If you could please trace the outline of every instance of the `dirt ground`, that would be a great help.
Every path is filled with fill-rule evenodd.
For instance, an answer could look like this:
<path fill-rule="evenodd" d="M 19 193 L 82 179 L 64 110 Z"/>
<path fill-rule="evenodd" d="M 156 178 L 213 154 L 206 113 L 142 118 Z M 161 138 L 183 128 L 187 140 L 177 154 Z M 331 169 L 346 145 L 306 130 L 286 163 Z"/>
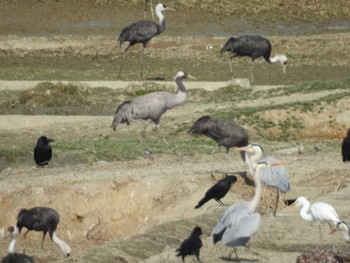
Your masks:
<path fill-rule="evenodd" d="M 38 206 L 51 206 L 60 213 L 61 219 L 57 234 L 72 247 L 72 255 L 65 260 L 59 250 L 47 237 L 44 251 L 40 247 L 41 233 L 30 232 L 25 240 L 21 234 L 15 250 L 34 256 L 35 262 L 182 262 L 175 255 L 175 250 L 197 224 L 204 232 L 201 262 L 236 262 L 228 256 L 231 250 L 219 244 L 213 246 L 210 234 L 213 227 L 227 206 L 221 206 L 212 200 L 199 209 L 193 209 L 209 187 L 226 173 L 230 174 L 245 171 L 243 163 L 235 152 L 227 154 L 222 150 L 213 155 L 216 172 L 215 180 L 210 176 L 212 157 L 206 154 L 186 155 L 179 150 L 175 155 L 140 156 L 137 160 L 108 162 L 94 159 L 90 163 L 60 167 L 53 161 L 47 168 L 39 169 L 34 166 L 10 168 L 0 172 L 0 256 L 7 254 L 8 237 L 5 228 L 16 223 L 16 216 L 20 208 Z M 263 28 L 257 18 L 248 17 L 234 20 L 228 15 L 220 16 L 219 22 L 214 23 L 216 14 L 198 14 L 195 9 L 186 10 L 180 5 L 180 12 L 168 13 L 169 21 L 167 35 L 152 42 L 148 50 L 147 78 L 170 79 L 178 69 L 184 67 L 202 81 L 225 81 L 231 78 L 226 61 L 206 46 L 212 45 L 216 52 L 231 33 L 260 33 L 271 36 L 276 52 L 286 51 L 291 62 L 284 77 L 279 66 L 259 61 L 255 68 L 257 85 L 286 85 L 318 80 L 341 80 L 349 77 L 350 67 L 349 25 L 346 19 L 322 21 L 315 20 L 294 22 L 272 19 Z M 39 80 L 37 76 L 53 80 L 52 76 L 64 81 L 66 76 L 83 76 L 84 80 L 115 80 L 116 65 L 122 50 L 116 49 L 115 41 L 124 21 L 133 21 L 142 16 L 142 5 L 127 5 L 123 1 L 112 8 L 105 0 L 93 7 L 82 0 L 67 8 L 66 1 L 54 1 L 48 6 L 39 1 L 29 1 L 20 5 L 15 1 L 2 1 L 0 45 L 0 74 L 4 80 Z M 289 200 L 305 195 L 312 201 L 325 201 L 333 206 L 342 220 L 350 221 L 348 205 L 350 200 L 349 165 L 341 162 L 340 151 L 341 139 L 350 123 L 350 97 L 345 97 L 334 107 L 326 107 L 317 114 L 301 112 L 267 112 L 271 118 L 282 119 L 292 115 L 298 116 L 306 125 L 302 138 L 310 138 L 317 134 L 317 140 L 263 145 L 267 153 L 283 161 L 289 172 L 292 188 L 283 198 Z M 259 231 L 249 242 L 249 248 L 237 248 L 240 262 L 294 262 L 301 253 L 316 248 L 319 238 L 317 222 L 309 223 L 301 219 L 297 210 L 289 210 L 280 202 L 277 218 L 272 215 L 271 208 L 274 192 L 265 188 L 259 209 L 262 219 Z M 0 116 L 1 134 L 15 141 L 20 135 L 34 140 L 38 134 L 54 134 L 58 139 L 76 136 L 110 136 L 119 139 L 133 132 L 137 137 L 143 123 L 133 123 L 132 128 L 123 125 L 114 133 L 110 128 L 112 116 L 60 116 L 22 115 Z M 174 128 L 169 121 L 181 116 L 186 123 L 195 120 L 193 114 L 202 115 L 210 108 L 226 106 L 213 104 L 201 105 L 185 104 L 164 115 L 164 129 L 167 134 Z M 236 106 L 276 104 L 289 101 L 310 100 L 326 95 L 330 92 L 316 92 L 308 95 L 303 94 L 240 102 Z M 239 178 L 223 201 L 226 205 L 252 198 L 254 189 Z M 347 250 L 349 246 L 343 239 L 340 232 L 330 236 L 328 226 L 323 225 L 324 238 L 318 248 Z M 235 66 L 237 77 L 249 78 L 250 62 L 240 58 Z M 137 68 L 130 61 L 125 67 L 124 80 L 140 80 Z M 6 78 L 7 69 L 18 69 L 12 77 Z M 327 142 L 329 138 L 340 147 L 329 147 Z M 181 26 L 180 22 L 195 26 L 190 30 Z M 31 68 L 35 69 L 32 75 L 20 75 Z M 138 61 L 138 48 L 130 56 Z M 95 79 L 89 77 L 95 71 L 102 73 Z M 334 126 L 329 125 L 329 117 L 337 121 Z M 44 75 L 51 70 L 59 75 Z M 247 128 L 252 136 L 254 142 L 254 132 Z M 195 260 L 186 258 L 187 263 Z M 75 73 L 70 75 L 63 70 Z"/>

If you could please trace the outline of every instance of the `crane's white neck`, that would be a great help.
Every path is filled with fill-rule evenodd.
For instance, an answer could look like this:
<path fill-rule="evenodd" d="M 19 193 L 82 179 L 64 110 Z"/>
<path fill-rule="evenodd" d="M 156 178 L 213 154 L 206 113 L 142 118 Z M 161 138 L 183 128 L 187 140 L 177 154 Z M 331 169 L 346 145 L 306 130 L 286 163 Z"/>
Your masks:
<path fill-rule="evenodd" d="M 285 55 L 281 54 L 276 54 L 274 57 L 270 57 L 270 62 L 272 63 L 281 62 L 279 63 L 283 64 L 287 61 L 287 57 Z"/>
<path fill-rule="evenodd" d="M 300 214 L 303 219 L 307 221 L 313 221 L 313 217 L 311 213 L 310 212 L 310 202 L 306 201 L 302 203 L 302 207 L 300 211 Z"/>
<path fill-rule="evenodd" d="M 8 252 L 11 253 L 15 253 L 15 248 L 17 237 L 18 236 L 12 235 L 8 248 Z"/>
<path fill-rule="evenodd" d="M 257 166 L 254 174 L 253 175 L 254 182 L 255 186 L 255 194 L 253 198 L 250 202 L 250 208 L 252 212 L 255 211 L 256 207 L 257 207 L 261 197 L 261 183 L 259 175 L 260 171 L 262 168 L 262 166 L 258 165 L 260 166 Z"/>
<path fill-rule="evenodd" d="M 53 232 L 52 238 L 53 242 L 57 244 L 60 248 L 62 252 L 64 255 L 65 256 L 69 256 L 71 252 L 71 247 L 62 240 L 57 237 L 56 232 Z"/>
<path fill-rule="evenodd" d="M 159 20 L 159 24 L 162 24 L 164 20 L 164 14 L 163 16 L 162 11 L 156 8 L 155 11 L 156 14 Z"/>

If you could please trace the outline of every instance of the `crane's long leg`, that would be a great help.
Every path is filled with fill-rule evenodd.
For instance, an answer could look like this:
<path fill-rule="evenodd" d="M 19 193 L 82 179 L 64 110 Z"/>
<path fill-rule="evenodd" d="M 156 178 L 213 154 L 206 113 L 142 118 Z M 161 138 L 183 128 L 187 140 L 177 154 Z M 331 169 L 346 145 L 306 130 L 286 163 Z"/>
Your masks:
<path fill-rule="evenodd" d="M 160 128 L 160 124 L 159 123 L 157 124 L 156 125 L 158 132 L 159 136 L 169 148 L 173 151 L 173 149 L 170 145 L 165 138 L 164 134 L 163 133 Z"/>
<path fill-rule="evenodd" d="M 127 54 L 127 52 L 130 46 L 130 43 L 127 48 L 124 50 L 124 54 L 120 65 L 119 71 L 117 77 L 117 79 L 119 79 L 124 65 L 124 61 Z"/>
<path fill-rule="evenodd" d="M 214 179 L 215 174 L 214 163 L 214 156 L 213 156 L 215 152 L 220 148 L 218 147 L 214 148 L 214 149 L 211 154 L 211 158 L 212 162 L 211 161 L 212 171 L 211 175 Z"/>
<path fill-rule="evenodd" d="M 233 74 L 233 70 L 231 58 L 229 58 L 229 62 L 231 75 L 232 79 L 234 78 Z"/>
<path fill-rule="evenodd" d="M 273 215 L 276 217 L 277 215 L 276 214 L 279 201 L 279 190 L 276 188 L 275 187 L 276 191 L 276 200 L 275 204 L 274 211 Z"/>
<path fill-rule="evenodd" d="M 154 12 L 152 0 L 150 0 L 151 11 L 152 19 L 153 21 L 154 19 Z"/>
<path fill-rule="evenodd" d="M 141 70 L 140 75 L 142 79 L 143 76 L 143 68 L 144 58 L 144 54 L 145 46 L 142 50 L 141 55 Z"/>
<path fill-rule="evenodd" d="M 142 130 L 141 133 L 141 147 L 143 151 L 143 144 L 145 137 L 147 127 L 149 123 L 147 121 L 146 124 Z"/>
<path fill-rule="evenodd" d="M 252 61 L 251 72 L 251 83 L 255 82 L 254 81 L 254 60 Z"/>

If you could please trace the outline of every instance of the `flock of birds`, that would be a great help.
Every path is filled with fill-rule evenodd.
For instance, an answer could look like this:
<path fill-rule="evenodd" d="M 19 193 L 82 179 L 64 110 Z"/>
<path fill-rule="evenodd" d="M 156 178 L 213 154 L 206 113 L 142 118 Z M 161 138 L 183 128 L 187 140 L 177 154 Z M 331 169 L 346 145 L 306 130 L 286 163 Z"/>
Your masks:
<path fill-rule="evenodd" d="M 262 184 L 270 186 L 276 189 L 276 203 L 273 214 L 276 216 L 279 192 L 286 193 L 290 190 L 290 182 L 287 171 L 281 162 L 273 157 L 265 155 L 261 146 L 255 143 L 249 143 L 249 137 L 247 131 L 240 125 L 231 121 L 214 119 L 209 116 L 201 116 L 188 131 L 195 134 L 202 134 L 214 140 L 218 146 L 226 147 L 227 153 L 231 147 L 240 153 L 241 157 L 254 181 L 255 193 L 252 200 L 235 203 L 228 207 L 221 216 L 212 230 L 212 236 L 214 244 L 220 242 L 226 246 L 233 248 L 237 258 L 236 246 L 245 246 L 252 236 L 256 234 L 259 228 L 261 217 L 256 210 L 260 200 Z M 153 92 L 136 98 L 132 100 L 123 101 L 116 109 L 111 127 L 115 130 L 119 123 L 125 123 L 129 125 L 132 120 L 145 120 L 147 123 L 141 133 L 141 139 L 143 143 L 148 122 L 154 122 L 162 139 L 169 146 L 160 129 L 160 118 L 168 110 L 180 105 L 186 100 L 187 92 L 182 80 L 188 78 L 196 79 L 184 71 L 179 71 L 174 78 L 178 88 L 178 92 L 174 94 L 169 92 Z M 1 263 L 20 262 L 34 262 L 33 258 L 23 254 L 14 252 L 17 238 L 23 227 L 28 229 L 24 236 L 31 230 L 43 232 L 42 249 L 47 232 L 53 242 L 58 245 L 64 255 L 69 256 L 72 248 L 55 234 L 59 220 L 59 213 L 50 207 L 34 207 L 30 209 L 21 209 L 18 214 L 16 226 L 8 229 L 11 235 L 11 239 L 8 249 L 8 254 L 2 259 Z M 221 50 L 221 54 L 225 52 L 232 52 L 232 57 L 239 56 L 249 56 L 253 61 L 261 56 L 269 63 L 280 62 L 284 66 L 287 61 L 286 55 L 277 55 L 271 59 L 271 43 L 265 38 L 258 36 L 242 36 L 235 38 L 230 38 Z M 143 57 L 144 50 L 151 39 L 165 30 L 165 20 L 162 12 L 166 10 L 175 10 L 159 3 L 155 8 L 155 13 L 159 19 L 160 23 L 143 20 L 134 23 L 123 29 L 118 39 L 121 45 L 125 42 L 130 43 L 124 52 L 124 58 L 129 47 L 139 43 L 143 44 L 141 70 L 142 77 Z M 328 223 L 333 231 L 342 230 L 346 241 L 350 243 L 350 223 L 340 220 L 334 208 L 327 203 L 319 202 L 312 204 L 304 197 L 299 197 L 291 206 L 299 207 L 301 217 L 307 221 L 317 221 L 319 225 L 323 223 Z M 237 180 L 237 176 L 227 176 L 210 187 L 195 207 L 196 210 L 212 199 L 223 205 L 222 200 Z M 182 257 L 183 262 L 187 255 L 195 255 L 199 262 L 200 250 L 203 244 L 200 238 L 202 234 L 202 229 L 196 225 L 189 237 L 183 241 L 177 250 L 176 256 Z M 37 141 L 34 151 L 34 159 L 37 166 L 46 166 L 52 158 L 52 149 L 50 145 L 54 140 L 41 135 Z M 342 156 L 344 162 L 350 161 L 350 128 L 342 144 Z M 119 75 L 121 74 L 123 63 L 121 63 Z M 322 238 L 321 226 L 320 229 L 320 237 Z"/>

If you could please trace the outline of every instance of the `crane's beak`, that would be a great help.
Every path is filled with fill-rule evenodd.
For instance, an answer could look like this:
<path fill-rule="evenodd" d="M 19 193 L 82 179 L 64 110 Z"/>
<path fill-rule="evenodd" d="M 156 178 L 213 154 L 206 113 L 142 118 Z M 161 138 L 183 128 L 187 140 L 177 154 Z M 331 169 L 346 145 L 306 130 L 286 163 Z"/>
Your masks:
<path fill-rule="evenodd" d="M 165 11 L 166 10 L 169 11 L 167 10 L 174 11 L 176 10 L 174 8 L 166 7 Z"/>
<path fill-rule="evenodd" d="M 195 77 L 188 74 L 187 77 L 188 78 L 195 80 L 197 80 L 197 78 L 195 78 Z"/>

